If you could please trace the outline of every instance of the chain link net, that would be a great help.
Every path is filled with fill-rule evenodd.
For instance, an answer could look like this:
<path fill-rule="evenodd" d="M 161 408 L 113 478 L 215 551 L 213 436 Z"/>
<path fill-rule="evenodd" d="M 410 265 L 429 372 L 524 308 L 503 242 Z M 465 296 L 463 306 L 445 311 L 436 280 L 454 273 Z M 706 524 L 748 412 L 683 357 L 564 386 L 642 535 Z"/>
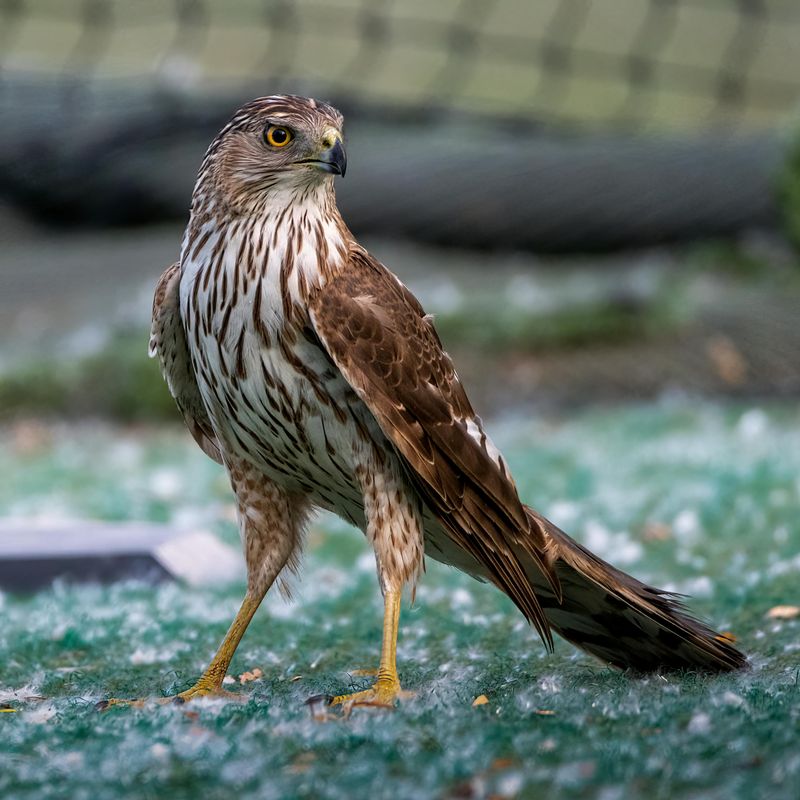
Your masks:
<path fill-rule="evenodd" d="M 336 102 L 347 116 L 354 163 L 339 193 L 345 216 L 360 237 L 367 234 L 466 248 L 553 251 L 592 251 L 734 235 L 750 229 L 775 227 L 780 217 L 772 189 L 785 152 L 779 129 L 794 112 L 800 92 L 800 5 L 794 0 L 362 0 L 170 0 L 0 0 L 0 193 L 41 218 L 63 224 L 130 224 L 183 218 L 197 164 L 208 141 L 238 103 L 253 96 L 284 91 L 314 95 Z M 569 397 L 654 393 L 667 384 L 740 395 L 800 393 L 797 325 L 777 313 L 779 290 L 749 293 L 748 309 L 735 309 L 723 300 L 704 312 L 702 326 L 637 346 L 593 346 L 537 356 L 535 381 L 522 369 L 519 390 Z"/>
<path fill-rule="evenodd" d="M 130 84 L 168 102 L 181 95 L 199 97 L 215 91 L 239 95 L 290 90 L 322 95 L 353 106 L 378 105 L 409 113 L 445 110 L 541 124 L 599 125 L 626 129 L 771 126 L 793 108 L 800 93 L 800 6 L 792 0 L 616 0 L 612 3 L 583 0 L 315 0 L 243 0 L 231 3 L 214 0 L 3 0 L 0 4 L 0 85 L 5 93 L 45 82 L 58 83 L 62 102 L 89 101 L 100 84 L 111 90 Z"/>

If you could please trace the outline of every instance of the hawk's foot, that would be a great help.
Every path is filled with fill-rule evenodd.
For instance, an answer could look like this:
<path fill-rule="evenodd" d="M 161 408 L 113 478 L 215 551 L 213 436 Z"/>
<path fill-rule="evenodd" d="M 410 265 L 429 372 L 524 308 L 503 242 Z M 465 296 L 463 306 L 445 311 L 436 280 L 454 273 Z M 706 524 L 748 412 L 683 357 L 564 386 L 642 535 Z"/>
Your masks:
<path fill-rule="evenodd" d="M 199 697 L 218 697 L 233 700 L 242 701 L 246 698 L 241 695 L 225 690 L 220 686 L 205 682 L 201 679 L 193 686 L 178 695 L 158 698 L 157 702 L 161 704 L 173 703 L 178 704 L 183 704 Z M 106 700 L 99 701 L 96 705 L 97 709 L 103 711 L 116 707 L 144 708 L 148 698 L 125 699 L 121 698 L 111 698 Z"/>
<path fill-rule="evenodd" d="M 243 702 L 245 698 L 241 695 L 226 690 L 222 688 L 221 684 L 208 682 L 201 678 L 195 685 L 173 697 L 164 698 L 163 702 L 171 702 L 177 704 L 183 704 L 195 699 L 202 697 L 216 697 Z"/>
<path fill-rule="evenodd" d="M 377 679 L 371 688 L 363 691 L 337 696 L 330 701 L 331 706 L 341 706 L 345 715 L 349 715 L 354 707 L 363 706 L 393 709 L 397 700 L 412 697 L 413 693 L 402 691 L 396 665 L 396 644 L 400 610 L 400 590 L 386 590 L 384 594 L 384 614 L 383 637 L 380 663 L 377 673 Z"/>
<path fill-rule="evenodd" d="M 396 676 L 392 677 L 380 676 L 371 688 L 358 692 L 336 696 L 328 704 L 332 706 L 340 705 L 347 716 L 355 706 L 361 706 L 393 709 L 397 701 L 401 699 L 407 699 L 413 697 L 415 693 L 402 690 L 399 680 Z"/>

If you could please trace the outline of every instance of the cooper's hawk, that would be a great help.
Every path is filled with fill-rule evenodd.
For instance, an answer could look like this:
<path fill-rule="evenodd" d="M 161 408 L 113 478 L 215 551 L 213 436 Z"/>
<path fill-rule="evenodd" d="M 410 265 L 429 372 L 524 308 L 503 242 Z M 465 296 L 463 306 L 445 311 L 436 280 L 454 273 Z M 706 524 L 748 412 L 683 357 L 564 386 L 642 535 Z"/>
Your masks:
<path fill-rule="evenodd" d="M 383 643 L 377 680 L 371 690 L 332 699 L 334 703 L 393 702 L 401 692 L 395 658 L 401 592 L 418 579 L 425 554 L 497 586 L 511 598 L 550 647 L 553 632 L 617 667 L 641 670 L 692 668 L 727 671 L 744 665 L 744 656 L 725 639 L 687 615 L 675 599 L 607 565 L 520 501 L 505 460 L 487 436 L 436 333 L 432 320 L 398 279 L 357 243 L 337 210 L 332 177 L 346 173 L 341 113 L 325 103 L 293 95 L 259 98 L 242 107 L 210 145 L 200 168 L 179 261 L 164 272 L 155 293 L 151 347 L 190 430 L 203 451 L 226 467 L 236 498 L 248 572 L 248 589 L 240 611 L 206 672 L 181 699 L 219 691 L 234 650 L 268 589 L 284 570 L 296 567 L 305 523 L 313 508 L 329 509 L 361 529 L 374 549 L 385 608 Z"/>

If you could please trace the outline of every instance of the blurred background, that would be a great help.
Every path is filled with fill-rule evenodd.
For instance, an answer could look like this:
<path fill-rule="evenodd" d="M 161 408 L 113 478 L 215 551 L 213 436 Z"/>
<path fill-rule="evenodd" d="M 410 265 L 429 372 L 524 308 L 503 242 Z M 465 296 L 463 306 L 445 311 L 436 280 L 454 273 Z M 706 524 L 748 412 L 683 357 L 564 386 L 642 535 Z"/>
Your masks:
<path fill-rule="evenodd" d="M 797 653 L 800 648 L 800 256 L 800 5 L 794 0 L 135 0 L 0 0 L 0 689 L 3 797 L 162 796 L 220 796 L 352 798 L 349 774 L 369 796 L 419 797 L 797 797 Z M 234 508 L 226 477 L 186 435 L 156 364 L 146 356 L 152 290 L 159 275 L 177 256 L 196 171 L 210 141 L 242 101 L 279 92 L 314 95 L 338 106 L 345 114 L 349 166 L 337 189 L 344 216 L 357 237 L 420 297 L 515 475 L 521 495 L 598 554 L 651 583 L 695 596 L 691 608 L 738 638 L 758 669 L 717 682 L 689 677 L 637 682 L 605 670 L 561 643 L 547 655 L 504 596 L 431 563 L 400 638 L 401 673 L 420 698 L 397 713 L 321 729 L 306 718 L 305 697 L 361 686 L 349 671 L 375 662 L 381 610 L 372 556 L 361 536 L 329 516 L 311 528 L 297 601 L 288 607 L 272 592 L 232 664 L 250 704 L 97 715 L 98 699 L 173 694 L 193 684 L 232 619 L 243 592 Z M 156 588 L 131 580 L 97 584 L 144 574 L 162 581 Z"/>
<path fill-rule="evenodd" d="M 162 268 L 176 258 L 196 169 L 208 143 L 239 103 L 259 94 L 290 92 L 319 96 L 345 112 L 351 169 L 338 187 L 341 206 L 353 231 L 422 297 L 483 411 L 656 397 L 667 390 L 740 396 L 796 396 L 800 389 L 800 335 L 795 244 L 800 236 L 800 147 L 793 122 L 800 90 L 800 10 L 792 0 L 619 0 L 612 6 L 582 0 L 501 0 L 285 2 L 281 0 L 137 2 L 106 0 L 7 0 L 0 5 L 0 224 L 2 251 L 0 408 L 5 419 L 36 414 L 137 419 L 174 418 L 172 403 L 143 350 L 152 287 Z"/>

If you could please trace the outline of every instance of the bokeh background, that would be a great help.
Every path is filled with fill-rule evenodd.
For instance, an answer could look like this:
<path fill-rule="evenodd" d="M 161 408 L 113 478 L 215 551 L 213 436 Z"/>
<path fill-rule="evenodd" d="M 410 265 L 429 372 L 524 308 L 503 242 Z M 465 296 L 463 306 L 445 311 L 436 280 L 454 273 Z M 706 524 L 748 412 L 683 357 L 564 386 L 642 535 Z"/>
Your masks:
<path fill-rule="evenodd" d="M 503 597 L 432 564 L 400 641 L 406 681 L 420 696 L 400 712 L 319 726 L 301 702 L 316 691 L 337 691 L 377 654 L 380 608 L 369 554 L 360 536 L 325 516 L 310 531 L 305 579 L 292 606 L 270 597 L 233 664 L 236 674 L 262 670 L 243 690 L 247 703 L 205 706 L 194 718 L 164 706 L 97 714 L 93 704 L 102 697 L 171 694 L 191 684 L 234 614 L 243 585 L 121 580 L 105 586 L 60 580 L 32 595 L 0 585 L 0 711 L 3 796 L 163 796 L 164 792 L 287 797 L 392 796 L 796 797 L 800 779 L 797 751 L 800 551 L 800 414 L 800 133 L 800 7 L 792 0 L 435 0 L 172 0 L 6 0 L 0 4 L 0 556 L 0 576 L 18 573 L 19 548 L 42 552 L 94 521 L 97 548 L 145 549 L 151 529 L 207 531 L 232 546 L 237 536 L 225 476 L 189 442 L 146 346 L 152 288 L 163 268 L 176 259 L 195 173 L 207 143 L 239 104 L 254 96 L 287 91 L 329 99 L 345 113 L 350 167 L 337 192 L 350 229 L 418 294 L 436 322 L 478 409 L 509 456 L 523 496 L 604 557 L 648 580 L 697 596 L 692 607 L 734 631 L 754 659 L 754 672 L 719 682 L 694 676 L 639 682 L 610 672 L 564 646 L 547 656 Z M 107 757 L 114 747 L 132 766 Z"/>

